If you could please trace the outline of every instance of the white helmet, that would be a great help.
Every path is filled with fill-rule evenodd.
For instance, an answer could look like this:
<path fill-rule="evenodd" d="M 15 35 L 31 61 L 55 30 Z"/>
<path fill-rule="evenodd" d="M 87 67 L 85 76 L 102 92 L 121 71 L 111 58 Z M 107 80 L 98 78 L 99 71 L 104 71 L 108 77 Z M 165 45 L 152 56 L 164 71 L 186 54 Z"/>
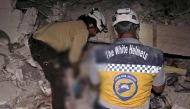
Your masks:
<path fill-rule="evenodd" d="M 123 8 L 125 9 L 118 9 L 112 19 L 113 25 L 112 23 L 113 26 L 118 23 L 124 21 L 128 21 L 135 24 L 139 24 L 140 23 L 137 15 L 132 9 L 128 8 Z"/>
<path fill-rule="evenodd" d="M 97 23 L 97 28 L 100 30 L 98 31 L 102 31 L 106 32 L 107 30 L 105 17 L 103 15 L 99 10 L 98 8 L 93 8 L 92 11 L 87 15 L 90 17 L 94 18 L 95 19 Z"/>

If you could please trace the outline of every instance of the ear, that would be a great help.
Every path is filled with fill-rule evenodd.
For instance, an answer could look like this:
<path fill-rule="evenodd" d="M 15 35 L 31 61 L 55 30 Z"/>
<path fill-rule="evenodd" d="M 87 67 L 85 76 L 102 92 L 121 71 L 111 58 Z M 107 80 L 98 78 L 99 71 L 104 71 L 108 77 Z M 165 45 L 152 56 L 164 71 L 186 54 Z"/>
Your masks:
<path fill-rule="evenodd" d="M 141 28 L 137 28 L 136 33 L 137 34 L 139 35 L 140 29 Z"/>
<path fill-rule="evenodd" d="M 139 38 L 140 28 L 137 28 L 136 32 L 136 36 L 138 40 Z"/>
<path fill-rule="evenodd" d="M 95 26 L 92 24 L 87 25 L 90 27 L 88 28 L 91 28 Z"/>
<path fill-rule="evenodd" d="M 115 29 L 114 27 L 114 31 L 115 37 L 117 40 L 119 38 L 119 34 L 118 33 Z"/>

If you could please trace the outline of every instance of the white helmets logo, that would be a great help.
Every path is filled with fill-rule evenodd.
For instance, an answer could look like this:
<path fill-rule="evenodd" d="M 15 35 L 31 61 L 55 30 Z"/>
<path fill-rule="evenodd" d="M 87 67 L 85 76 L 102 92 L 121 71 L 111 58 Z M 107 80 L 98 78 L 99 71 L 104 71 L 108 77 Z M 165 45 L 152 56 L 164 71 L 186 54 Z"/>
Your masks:
<path fill-rule="evenodd" d="M 106 22 L 105 18 L 101 12 L 100 12 L 98 8 L 93 8 L 92 11 L 87 15 L 95 19 L 96 20 L 98 29 L 101 31 L 107 32 Z"/>
<path fill-rule="evenodd" d="M 123 8 L 125 9 L 118 9 L 112 19 L 113 25 L 112 23 L 113 26 L 118 23 L 124 21 L 128 21 L 135 24 L 139 24 L 140 23 L 137 15 L 132 9 L 128 8 Z"/>

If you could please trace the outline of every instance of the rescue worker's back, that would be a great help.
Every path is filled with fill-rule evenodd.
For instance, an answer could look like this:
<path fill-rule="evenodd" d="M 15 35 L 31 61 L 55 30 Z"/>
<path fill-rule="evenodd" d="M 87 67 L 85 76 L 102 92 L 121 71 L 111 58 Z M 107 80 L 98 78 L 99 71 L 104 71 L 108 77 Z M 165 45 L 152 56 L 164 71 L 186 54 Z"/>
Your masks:
<path fill-rule="evenodd" d="M 59 52 L 61 52 L 71 48 L 70 55 L 69 53 L 69 58 L 71 62 L 77 62 L 79 59 L 82 49 L 86 43 L 88 38 L 88 34 L 89 34 L 88 30 L 84 22 L 82 21 L 70 21 L 66 22 L 59 22 L 51 24 L 49 24 L 44 27 L 39 29 L 33 36 L 36 39 L 44 42 L 48 44 L 52 47 Z"/>
<path fill-rule="evenodd" d="M 100 76 L 100 99 L 105 102 L 118 106 L 127 107 L 139 107 L 144 105 L 147 100 L 149 100 L 149 97 L 151 93 L 152 85 L 153 82 L 155 77 L 161 72 L 162 74 L 161 69 L 163 62 L 163 57 L 162 52 L 153 48 L 146 46 L 142 45 L 138 40 L 132 39 L 122 39 L 118 40 L 110 46 L 103 49 L 98 50 L 96 53 L 96 59 L 98 70 L 98 72 Z M 163 84 L 161 83 L 156 83 L 159 84 Z"/>

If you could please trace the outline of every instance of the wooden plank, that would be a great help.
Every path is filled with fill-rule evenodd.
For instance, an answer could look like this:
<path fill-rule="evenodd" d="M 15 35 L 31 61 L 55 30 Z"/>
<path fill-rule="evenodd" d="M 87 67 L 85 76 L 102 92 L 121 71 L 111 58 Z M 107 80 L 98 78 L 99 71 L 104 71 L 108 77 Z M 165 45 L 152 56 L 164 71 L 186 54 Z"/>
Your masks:
<path fill-rule="evenodd" d="M 164 65 L 163 71 L 166 73 L 175 73 L 181 75 L 186 75 L 187 71 L 187 69 L 184 69 L 171 66 Z"/>

